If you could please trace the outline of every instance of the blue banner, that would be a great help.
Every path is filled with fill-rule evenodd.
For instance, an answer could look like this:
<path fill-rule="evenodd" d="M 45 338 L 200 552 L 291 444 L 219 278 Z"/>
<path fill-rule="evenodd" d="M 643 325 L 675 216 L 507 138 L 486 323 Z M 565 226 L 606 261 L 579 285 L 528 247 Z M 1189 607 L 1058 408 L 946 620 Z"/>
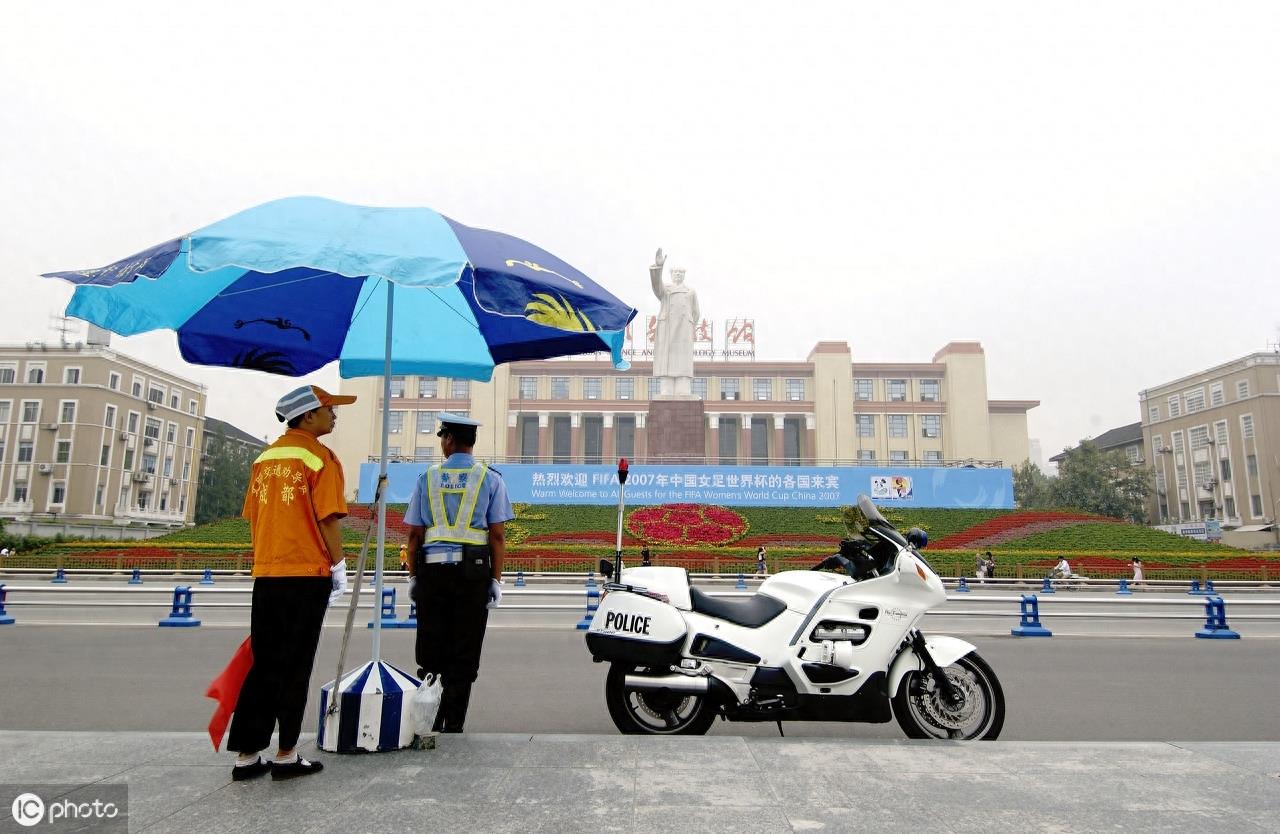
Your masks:
<path fill-rule="evenodd" d="M 626 504 L 637 505 L 690 502 L 732 506 L 800 506 L 829 507 L 854 503 L 859 494 L 867 494 L 880 506 L 1005 509 L 1013 508 L 1012 470 L 1005 468 L 917 467 L 904 468 L 743 466 L 646 465 L 633 467 L 627 483 Z M 616 467 L 610 465 L 541 464 L 504 464 L 495 466 L 505 480 L 511 501 L 538 504 L 585 504 L 616 505 L 619 496 Z M 389 465 L 388 503 L 406 503 L 426 463 L 399 463 Z M 378 464 L 361 464 L 358 502 L 372 502 L 378 473 Z"/>

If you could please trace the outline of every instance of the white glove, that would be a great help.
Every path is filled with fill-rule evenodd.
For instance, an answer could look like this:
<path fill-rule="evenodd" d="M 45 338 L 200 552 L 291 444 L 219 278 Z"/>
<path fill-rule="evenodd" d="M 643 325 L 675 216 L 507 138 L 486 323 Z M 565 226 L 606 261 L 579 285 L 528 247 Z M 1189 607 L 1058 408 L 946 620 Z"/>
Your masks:
<path fill-rule="evenodd" d="M 329 604 L 332 605 L 338 602 L 348 587 L 347 572 L 345 560 L 331 567 L 331 585 L 332 591 L 329 598 Z"/>
<path fill-rule="evenodd" d="M 491 579 L 489 588 L 488 599 L 486 608 L 491 610 L 499 607 L 502 596 L 502 580 L 496 579 Z"/>

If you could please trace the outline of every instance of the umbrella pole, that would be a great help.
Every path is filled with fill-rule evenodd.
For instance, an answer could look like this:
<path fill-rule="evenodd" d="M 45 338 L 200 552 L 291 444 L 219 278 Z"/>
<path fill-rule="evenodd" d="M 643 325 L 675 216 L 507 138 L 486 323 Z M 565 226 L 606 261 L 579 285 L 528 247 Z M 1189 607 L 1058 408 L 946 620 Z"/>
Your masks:
<path fill-rule="evenodd" d="M 386 480 L 388 468 L 389 432 L 389 404 L 390 399 L 392 350 L 394 283 L 387 279 L 387 314 L 385 330 L 386 341 L 383 380 L 382 411 L 382 436 L 380 462 L 380 480 Z M 381 609 L 384 581 L 383 566 L 386 526 L 386 488 L 379 490 L 377 541 L 375 568 L 375 590 L 372 649 L 373 663 L 381 660 Z"/>

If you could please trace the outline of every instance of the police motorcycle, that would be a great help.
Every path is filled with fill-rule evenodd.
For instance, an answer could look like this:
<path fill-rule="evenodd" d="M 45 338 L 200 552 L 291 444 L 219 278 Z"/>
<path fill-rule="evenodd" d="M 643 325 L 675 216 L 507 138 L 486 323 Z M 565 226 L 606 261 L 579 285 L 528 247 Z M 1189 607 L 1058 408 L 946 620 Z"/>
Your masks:
<path fill-rule="evenodd" d="M 953 637 L 924 635 L 918 626 L 924 614 L 946 602 L 945 586 L 920 553 L 928 537 L 914 528 L 905 538 L 885 520 L 866 495 L 843 512 L 848 535 L 835 553 L 810 569 L 774 573 L 746 598 L 712 597 L 690 585 L 686 570 L 676 567 L 622 567 L 619 548 L 615 563 L 601 559 L 601 573 L 611 577 L 585 639 L 594 661 L 610 663 L 604 698 L 613 723 L 625 734 L 704 734 L 718 716 L 727 721 L 776 722 L 781 733 L 783 721 L 897 722 L 910 739 L 997 739 L 1005 718 L 1004 696 L 996 675 L 971 644 Z"/>

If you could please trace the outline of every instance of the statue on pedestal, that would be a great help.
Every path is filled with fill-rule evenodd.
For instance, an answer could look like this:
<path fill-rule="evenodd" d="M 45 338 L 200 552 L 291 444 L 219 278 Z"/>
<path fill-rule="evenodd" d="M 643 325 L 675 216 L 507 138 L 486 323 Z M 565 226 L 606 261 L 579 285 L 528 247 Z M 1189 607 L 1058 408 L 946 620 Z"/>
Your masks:
<path fill-rule="evenodd" d="M 666 257 L 660 247 L 650 268 L 652 288 L 661 304 L 657 320 L 652 375 L 660 380 L 660 396 L 668 398 L 692 398 L 694 327 L 700 315 L 696 292 L 685 284 L 685 269 L 672 268 L 672 283 L 664 284 L 662 278 Z"/>

